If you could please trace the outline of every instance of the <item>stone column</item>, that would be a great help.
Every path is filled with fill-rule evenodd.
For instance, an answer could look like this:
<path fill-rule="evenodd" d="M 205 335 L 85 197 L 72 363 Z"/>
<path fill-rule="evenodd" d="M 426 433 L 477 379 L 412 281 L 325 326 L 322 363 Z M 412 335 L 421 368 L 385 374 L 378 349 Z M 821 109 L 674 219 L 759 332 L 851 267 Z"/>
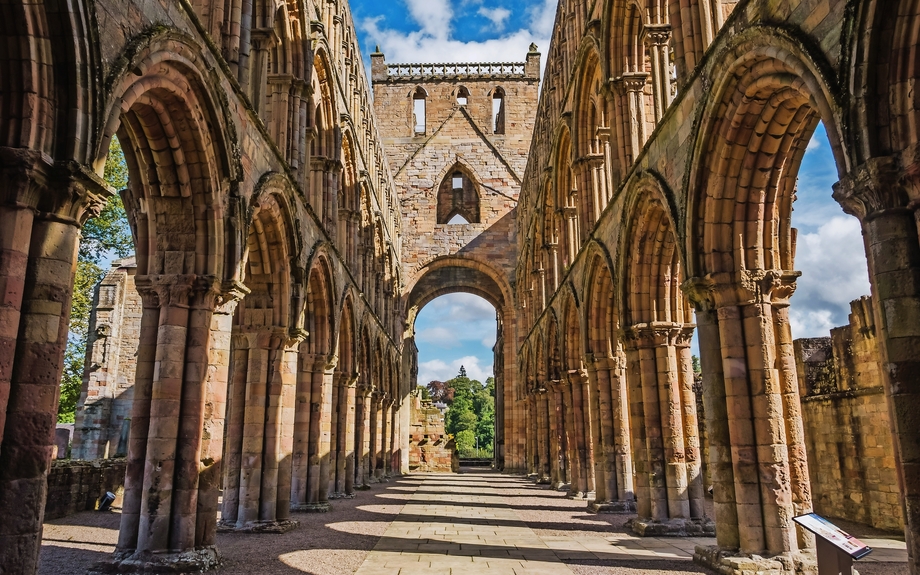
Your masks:
<path fill-rule="evenodd" d="M 595 500 L 589 504 L 589 511 L 607 513 L 634 512 L 632 469 L 629 438 L 628 405 L 626 398 L 625 379 L 620 376 L 620 363 L 617 357 L 593 357 L 588 369 L 589 381 L 593 381 L 597 388 L 598 400 L 597 413 L 599 422 L 596 427 L 595 444 L 595 452 L 598 460 L 601 464 L 602 472 L 598 474 Z"/>
<path fill-rule="evenodd" d="M 546 381 L 547 394 L 549 407 L 550 433 L 550 451 L 551 483 L 553 489 L 558 489 L 565 484 L 565 473 L 566 465 L 564 448 L 563 429 L 564 424 L 562 398 L 562 391 L 558 380 Z"/>
<path fill-rule="evenodd" d="M 398 455 L 399 417 L 399 411 L 396 405 L 396 399 L 391 397 L 390 402 L 391 429 L 389 447 L 389 466 L 388 470 L 390 475 L 396 475 L 399 467 Z"/>
<path fill-rule="evenodd" d="M 536 404 L 538 427 L 538 446 L 539 452 L 538 456 L 537 483 L 544 484 L 549 484 L 551 480 L 550 457 L 550 430 L 548 398 L 548 393 L 546 387 L 540 387 L 537 391 Z"/>
<path fill-rule="evenodd" d="M 675 340 L 677 356 L 679 390 L 681 406 L 681 418 L 683 426 L 683 434 L 690 513 L 691 519 L 701 519 L 705 517 L 704 504 L 704 489 L 702 473 L 702 462 L 696 399 L 693 388 L 694 378 L 692 355 L 690 347 L 695 325 L 685 325 L 678 334 Z M 797 382 L 793 372 L 792 386 L 797 390 Z M 789 352 L 792 353 L 792 341 L 790 332 Z M 794 355 L 791 360 L 794 371 Z M 798 425 L 801 429 L 801 419 Z"/>
<path fill-rule="evenodd" d="M 653 322 L 634 325 L 628 331 L 628 336 L 638 362 L 638 384 L 630 384 L 632 410 L 630 415 L 633 426 L 635 445 L 642 445 L 641 466 L 637 464 L 638 482 L 647 481 L 647 491 L 637 489 L 639 520 L 633 524 L 634 531 L 641 535 L 675 534 L 680 535 L 699 534 L 712 531 L 713 525 L 702 520 L 703 498 L 698 459 L 691 466 L 687 452 L 687 432 L 691 433 L 690 443 L 698 446 L 695 406 L 692 395 L 692 366 L 689 381 L 678 367 L 678 339 L 682 346 L 688 346 L 692 329 L 680 324 L 665 322 Z M 691 422 L 684 422 L 684 413 L 689 414 Z"/>
<path fill-rule="evenodd" d="M 79 167 L 47 165 L 41 153 L 0 147 L 0 329 L 0 508 L 5 519 L 0 525 L 0 573 L 32 573 L 37 571 L 43 516 L 47 492 L 47 476 L 52 460 L 60 383 L 63 371 L 80 229 L 87 219 L 98 212 L 109 192 L 104 183 L 89 170 Z"/>
<path fill-rule="evenodd" d="M 528 476 L 538 478 L 538 449 L 537 445 L 539 436 L 537 422 L 536 400 L 535 393 L 531 391 L 526 398 L 526 417 L 527 433 L 525 438 L 527 454 L 527 470 Z"/>
<path fill-rule="evenodd" d="M 313 415 L 312 405 L 313 369 L 317 361 L 317 357 L 304 351 L 306 344 L 301 344 L 298 375 L 295 399 L 295 415 L 293 433 L 291 505 L 294 510 L 308 504 L 308 480 L 310 465 L 310 441 L 311 419 Z M 225 500 L 227 497 L 227 486 L 225 485 Z"/>
<path fill-rule="evenodd" d="M 356 428 L 355 433 L 356 441 L 357 475 L 356 482 L 359 488 L 368 486 L 369 480 L 370 461 L 371 413 L 371 388 L 362 385 L 356 391 Z"/>
<path fill-rule="evenodd" d="M 915 169 L 910 173 L 900 165 L 905 159 L 893 157 L 881 157 L 872 159 L 855 169 L 835 186 L 834 198 L 838 200 L 846 212 L 858 217 L 862 224 L 879 333 L 880 364 L 887 397 L 900 482 L 900 489 L 911 574 L 920 573 L 920 420 L 917 416 L 917 407 L 920 403 L 920 320 L 920 246 L 918 242 L 918 193 L 920 186 Z"/>
<path fill-rule="evenodd" d="M 739 546 L 744 553 L 791 553 L 798 550 L 798 542 L 793 518 L 792 483 L 785 420 L 790 416 L 784 409 L 782 380 L 777 369 L 777 342 L 772 304 L 773 299 L 786 300 L 791 293 L 797 273 L 778 270 L 744 270 L 734 273 L 711 274 L 702 279 L 688 282 L 692 299 L 705 302 L 700 308 L 715 308 L 718 321 L 721 363 L 727 368 L 723 376 L 733 479 Z M 718 498 L 724 501 L 727 495 L 721 493 Z"/>
<path fill-rule="evenodd" d="M 588 399 L 588 404 L 591 411 L 589 424 L 591 434 L 590 438 L 592 458 L 594 463 L 593 468 L 595 479 L 594 497 L 588 501 L 588 508 L 590 509 L 597 505 L 598 501 L 604 502 L 608 500 L 605 469 L 606 461 L 601 434 L 601 419 L 602 415 L 600 403 L 600 395 L 596 370 L 593 367 L 593 361 L 586 361 L 587 371 L 586 395 Z M 609 403 L 605 406 L 609 411 Z"/>
<path fill-rule="evenodd" d="M 304 354 L 302 376 L 298 396 L 299 412 L 307 407 L 299 402 L 309 398 L 309 419 L 300 417 L 296 442 L 298 454 L 296 458 L 302 461 L 304 440 L 304 427 L 308 422 L 309 428 L 306 442 L 307 458 L 306 469 L 298 465 L 298 475 L 294 481 L 298 488 L 292 490 L 292 500 L 291 509 L 298 511 L 325 511 L 329 510 L 328 499 L 328 488 L 330 475 L 332 378 L 338 357 L 321 354 Z M 311 386 L 308 397 L 305 389 L 307 385 Z"/>
<path fill-rule="evenodd" d="M 344 449 L 341 449 L 340 434 L 343 430 L 342 411 L 342 399 L 344 384 L 344 374 L 337 370 L 332 377 L 330 428 L 329 483 L 326 490 L 330 499 L 335 499 L 343 496 L 343 490 L 338 490 L 338 483 L 341 478 L 344 488 Z M 340 463 L 343 465 L 341 473 L 339 469 Z"/>
<path fill-rule="evenodd" d="M 356 408 L 356 387 L 358 375 L 354 373 L 344 385 L 344 401 L 345 425 L 342 451 L 344 452 L 344 485 L 342 491 L 346 497 L 353 497 L 355 493 L 356 459 L 356 419 L 357 415 Z"/>
<path fill-rule="evenodd" d="M 217 561 L 217 552 L 213 546 L 220 457 L 212 457 L 222 451 L 226 371 L 229 317 L 243 291 L 231 287 L 226 292 L 213 277 L 188 275 L 137 276 L 136 285 L 145 305 L 142 320 L 121 529 L 114 559 L 119 571 L 152 569 L 167 570 L 180 563 L 186 568 L 206 569 Z"/>
<path fill-rule="evenodd" d="M 577 371 L 578 377 L 578 381 L 581 387 L 580 391 L 583 408 L 582 414 L 584 422 L 583 426 L 585 457 L 585 465 L 586 487 L 585 498 L 589 500 L 594 498 L 596 489 L 595 462 L 593 431 L 595 412 L 592 395 L 591 395 L 588 375 L 586 369 L 582 369 Z"/>
<path fill-rule="evenodd" d="M 654 116 L 656 124 L 660 121 L 671 101 L 669 48 L 671 33 L 671 28 L 669 24 L 649 24 L 645 26 L 646 34 L 646 47 L 651 63 L 651 72 L 653 92 Z"/>
<path fill-rule="evenodd" d="M 564 409 L 565 413 L 564 418 L 564 431 L 566 438 L 566 445 L 568 466 L 567 471 L 568 472 L 567 483 L 569 483 L 569 496 L 573 497 L 576 495 L 578 478 L 580 473 L 580 467 L 575 428 L 572 386 L 568 378 L 564 378 L 560 383 L 562 389 Z"/>
<path fill-rule="evenodd" d="M 586 402 L 584 397 L 585 387 L 582 380 L 583 370 L 572 370 L 567 373 L 572 392 L 572 401 L 574 418 L 575 445 L 578 471 L 578 476 L 573 479 L 570 496 L 574 498 L 587 498 L 589 491 L 589 474 L 594 470 L 589 470 L 589 466 L 593 469 L 593 463 L 588 456 L 587 442 L 590 435 L 586 431 L 585 420 Z"/>
<path fill-rule="evenodd" d="M 627 165 L 631 164 L 642 149 L 647 138 L 645 103 L 645 95 L 644 91 L 648 81 L 648 74 L 642 72 L 625 74 L 620 79 L 620 85 L 625 97 L 627 106 L 627 141 L 630 145 L 630 152 L 627 156 Z"/>

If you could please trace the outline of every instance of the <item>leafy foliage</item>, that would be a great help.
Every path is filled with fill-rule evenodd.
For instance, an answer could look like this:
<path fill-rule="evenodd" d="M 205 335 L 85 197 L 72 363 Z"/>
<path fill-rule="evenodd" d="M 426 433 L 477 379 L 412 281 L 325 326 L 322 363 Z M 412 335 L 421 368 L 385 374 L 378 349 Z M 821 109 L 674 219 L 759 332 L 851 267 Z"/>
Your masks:
<path fill-rule="evenodd" d="M 462 365 L 457 376 L 445 382 L 432 381 L 427 387 L 433 399 L 437 395 L 444 398 L 443 401 L 449 405 L 445 423 L 446 431 L 454 435 L 458 450 L 462 454 L 471 453 L 476 446 L 491 453 L 494 440 L 495 415 L 494 408 L 495 385 L 494 378 L 488 378 L 485 386 L 477 380 L 470 379 L 467 375 Z"/>
<path fill-rule="evenodd" d="M 94 286 L 103 278 L 105 271 L 100 265 L 111 256 L 125 257 L 133 253 L 133 242 L 124 207 L 120 198 L 117 194 L 109 198 L 100 214 L 86 223 L 83 228 L 76 269 L 67 347 L 65 351 L 65 366 L 62 378 L 58 417 L 59 422 L 73 422 L 81 387 Z M 128 174 L 123 152 L 117 138 L 112 138 L 105 166 L 104 179 L 109 185 L 119 190 L 127 186 Z"/>

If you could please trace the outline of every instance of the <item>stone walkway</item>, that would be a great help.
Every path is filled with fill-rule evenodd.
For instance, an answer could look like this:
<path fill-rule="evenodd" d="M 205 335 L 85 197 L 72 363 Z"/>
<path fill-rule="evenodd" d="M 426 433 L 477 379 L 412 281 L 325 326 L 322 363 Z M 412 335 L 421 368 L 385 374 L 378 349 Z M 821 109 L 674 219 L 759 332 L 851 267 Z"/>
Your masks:
<path fill-rule="evenodd" d="M 464 469 L 460 475 L 415 474 L 396 478 L 358 493 L 357 498 L 334 501 L 329 514 L 294 513 L 300 527 L 285 534 L 258 535 L 241 533 L 220 533 L 217 544 L 224 561 L 216 575 L 379 575 L 443 574 L 448 575 L 530 574 L 537 575 L 664 575 L 713 574 L 689 560 L 696 543 L 712 544 L 712 538 L 637 538 L 624 525 L 631 516 L 587 514 L 584 501 L 573 501 L 560 492 L 534 485 L 522 477 L 502 475 L 484 470 Z M 96 562 L 109 560 L 118 536 L 119 512 L 107 513 L 85 512 L 45 523 L 40 575 L 84 575 Z M 856 565 L 862 575 L 907 575 L 905 543 L 880 532 L 860 532 L 865 526 L 841 524 L 876 550 Z"/>
<path fill-rule="evenodd" d="M 535 532 L 519 515 L 515 503 L 521 495 L 529 499 L 541 493 L 546 496 L 545 512 L 562 511 L 573 503 L 556 493 L 534 487 L 520 478 L 487 473 L 469 473 L 460 475 L 415 475 L 401 483 L 417 482 L 417 486 L 402 510 L 358 570 L 356 575 L 452 575 L 474 573 L 488 575 L 561 575 L 574 573 L 566 563 L 600 564 L 615 560 L 627 561 L 644 560 L 672 562 L 677 559 L 688 563 L 686 571 L 705 573 L 689 563 L 695 544 L 714 544 L 714 538 L 637 538 L 621 533 L 593 533 L 575 532 L 570 535 L 542 535 Z M 657 572 L 668 572 L 670 565 L 661 565 Z M 542 507 L 524 504 L 519 507 Z"/>

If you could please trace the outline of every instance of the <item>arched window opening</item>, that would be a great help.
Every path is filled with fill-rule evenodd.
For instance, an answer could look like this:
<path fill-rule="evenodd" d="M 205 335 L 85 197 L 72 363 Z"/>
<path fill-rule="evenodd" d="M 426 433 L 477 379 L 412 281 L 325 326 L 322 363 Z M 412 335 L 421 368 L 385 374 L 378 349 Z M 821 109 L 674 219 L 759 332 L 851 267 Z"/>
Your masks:
<path fill-rule="evenodd" d="M 427 95 L 424 89 L 420 87 L 416 89 L 416 90 L 413 96 L 413 117 L 414 133 L 418 135 L 426 133 L 426 99 Z"/>
<path fill-rule="evenodd" d="M 438 189 L 437 223 L 446 224 L 480 223 L 478 192 L 474 183 L 464 172 L 457 168 L 448 172 Z"/>
<path fill-rule="evenodd" d="M 505 93 L 503 89 L 499 87 L 493 91 L 492 112 L 492 117 L 493 133 L 498 134 L 505 134 Z"/>
<path fill-rule="evenodd" d="M 461 86 L 458 91 L 457 96 L 457 103 L 462 106 L 466 106 L 468 104 L 469 96 L 469 90 L 465 87 Z"/>

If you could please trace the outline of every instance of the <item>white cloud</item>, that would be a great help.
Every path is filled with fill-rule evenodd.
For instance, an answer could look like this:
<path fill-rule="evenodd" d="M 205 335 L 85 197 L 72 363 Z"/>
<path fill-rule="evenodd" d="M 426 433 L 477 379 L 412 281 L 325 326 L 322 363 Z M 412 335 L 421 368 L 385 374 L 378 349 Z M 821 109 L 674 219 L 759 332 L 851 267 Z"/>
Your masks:
<path fill-rule="evenodd" d="M 481 359 L 474 356 L 466 356 L 446 362 L 440 359 L 436 359 L 420 363 L 417 383 L 424 386 L 432 380 L 445 381 L 454 377 L 458 374 L 460 367 L 464 367 L 469 378 L 477 380 L 484 383 L 487 378 L 492 376 L 493 364 L 481 365 Z"/>
<path fill-rule="evenodd" d="M 797 280 L 797 288 L 792 300 L 790 315 L 794 338 L 827 336 L 830 328 L 846 324 L 849 311 L 849 302 L 870 292 L 865 253 L 859 223 L 854 217 L 834 216 L 819 227 L 816 232 L 799 235 L 797 245 L 795 267 L 804 274 Z"/>
<path fill-rule="evenodd" d="M 480 7 L 477 13 L 490 21 L 494 25 L 496 30 L 499 31 L 503 30 L 505 25 L 505 21 L 511 14 L 510 10 L 500 7 L 492 8 Z"/>
<path fill-rule="evenodd" d="M 810 151 L 819 149 L 821 147 L 821 143 L 820 138 L 816 137 L 812 137 L 807 145 L 806 150 Z"/>
<path fill-rule="evenodd" d="M 523 61 L 531 43 L 536 43 L 544 52 L 548 49 L 558 0 L 546 0 L 528 9 L 528 21 L 525 26 L 516 30 L 511 30 L 499 37 L 481 41 L 462 41 L 454 39 L 451 34 L 451 21 L 454 13 L 445 0 L 408 0 L 410 11 L 414 20 L 419 23 L 421 29 L 409 32 L 386 27 L 381 18 L 366 18 L 358 24 L 365 34 L 368 45 L 379 45 L 388 62 L 416 63 L 421 62 L 470 62 Z M 503 15 L 504 8 L 482 9 L 504 20 L 511 15 Z M 545 63 L 545 57 L 540 61 Z"/>
<path fill-rule="evenodd" d="M 448 38 L 450 29 L 450 23 L 453 17 L 453 11 L 449 0 L 405 0 L 411 16 L 422 28 L 422 32 L 435 38 Z"/>

